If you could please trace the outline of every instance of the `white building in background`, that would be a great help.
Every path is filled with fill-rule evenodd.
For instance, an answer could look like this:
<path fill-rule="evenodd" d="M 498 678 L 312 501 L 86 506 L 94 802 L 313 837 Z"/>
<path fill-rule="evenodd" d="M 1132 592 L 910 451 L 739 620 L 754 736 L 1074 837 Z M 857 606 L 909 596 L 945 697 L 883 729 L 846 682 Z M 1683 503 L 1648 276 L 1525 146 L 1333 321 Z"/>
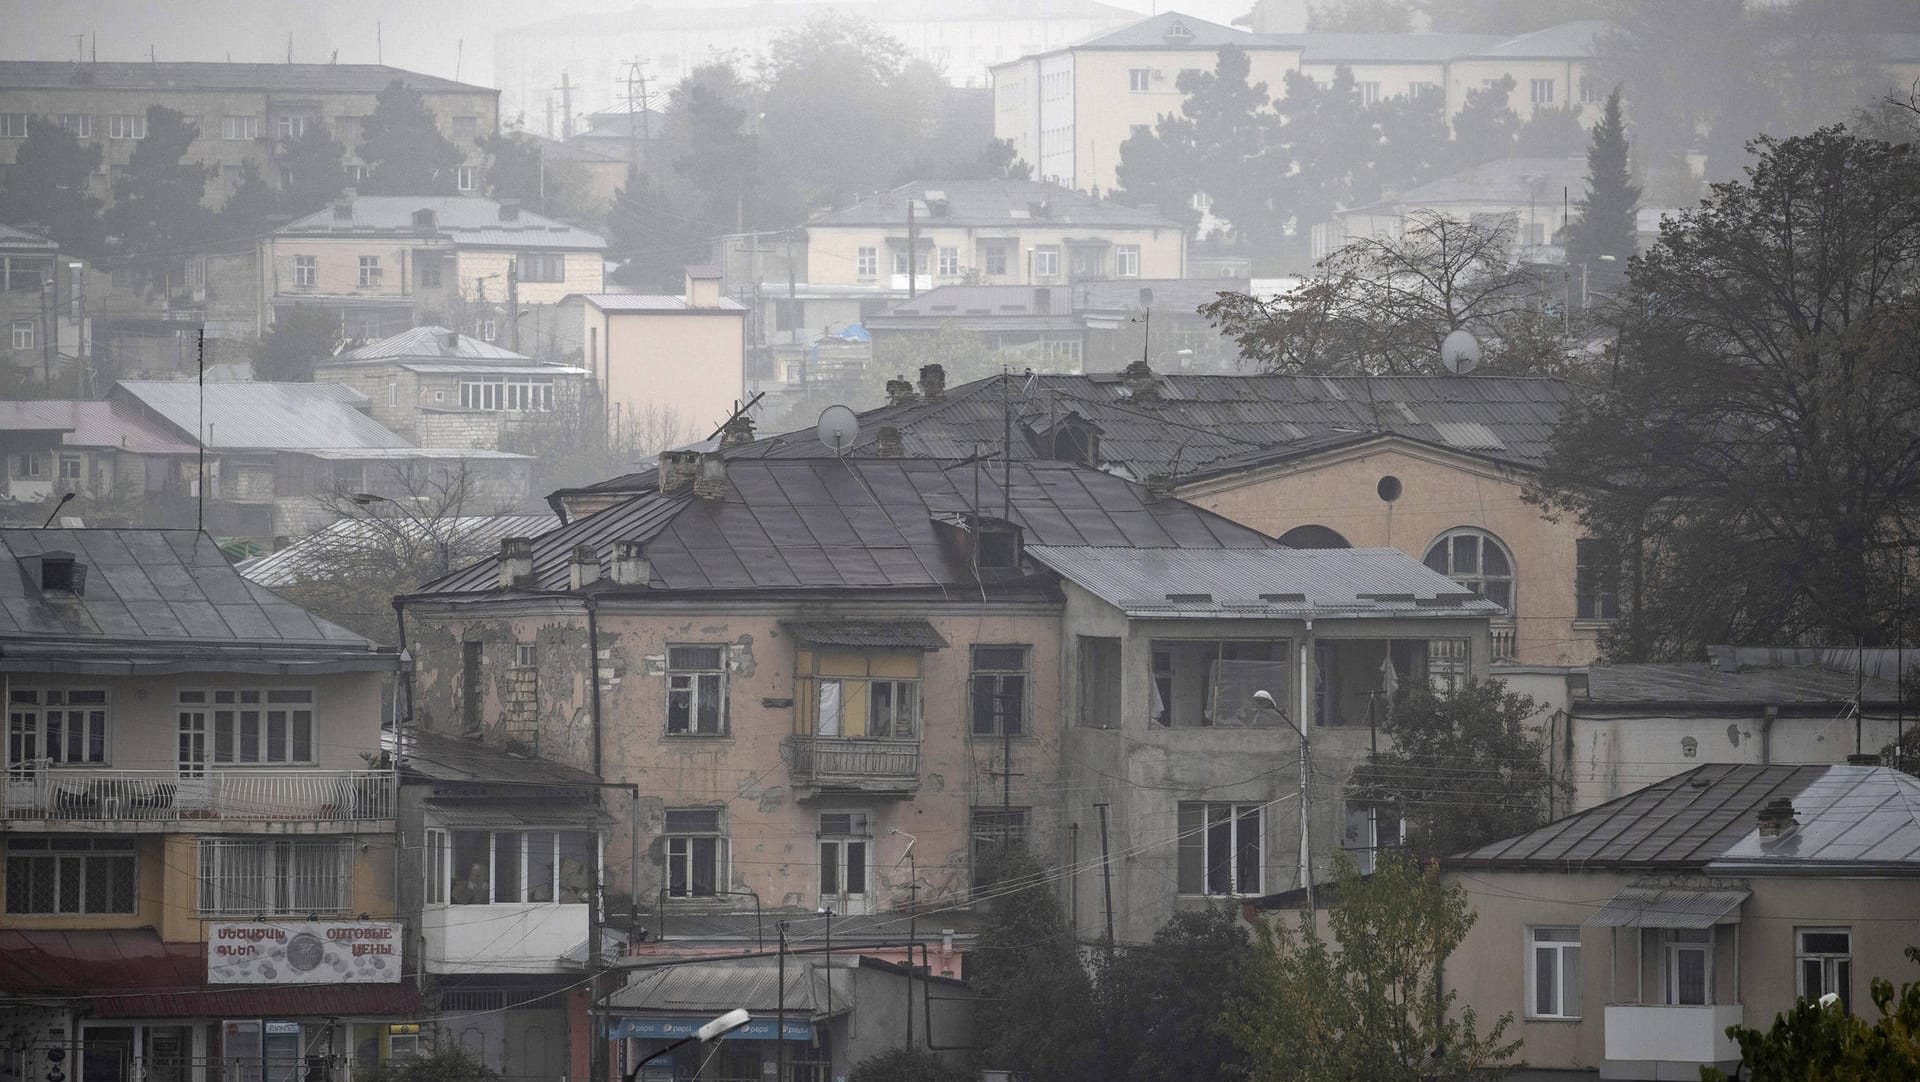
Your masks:
<path fill-rule="evenodd" d="M 823 15 L 856 16 L 901 41 L 910 55 L 938 66 L 956 87 L 990 86 L 989 67 L 1017 58 L 1054 49 L 1138 20 L 1138 13 L 1095 0 L 854 0 L 848 3 L 807 2 L 735 3 L 695 7 L 635 6 L 628 11 L 564 16 L 502 31 L 495 42 L 495 83 L 501 90 L 501 116 L 519 118 L 527 128 L 558 138 L 564 134 L 564 118 L 626 105 L 630 67 L 639 60 L 649 101 L 661 106 L 669 89 L 699 65 L 727 58 L 750 70 L 779 36 Z M 563 73 L 569 90 L 561 92 Z"/>

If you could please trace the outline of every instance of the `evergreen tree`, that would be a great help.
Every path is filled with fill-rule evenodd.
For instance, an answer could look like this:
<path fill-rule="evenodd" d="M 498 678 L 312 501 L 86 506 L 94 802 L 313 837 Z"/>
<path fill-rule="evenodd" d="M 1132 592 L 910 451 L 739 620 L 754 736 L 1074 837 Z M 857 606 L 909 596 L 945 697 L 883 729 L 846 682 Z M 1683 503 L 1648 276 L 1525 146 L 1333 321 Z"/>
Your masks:
<path fill-rule="evenodd" d="M 221 234 L 234 239 L 256 237 L 266 231 L 279 209 L 279 197 L 268 184 L 257 163 L 250 158 L 243 163 L 241 183 L 226 197 L 219 212 L 218 225 Z"/>
<path fill-rule="evenodd" d="M 676 291 L 683 285 L 684 266 L 701 258 L 707 249 L 706 232 L 696 223 L 673 212 L 666 193 L 643 171 L 630 166 L 627 182 L 617 190 L 606 215 L 611 255 L 625 262 L 614 275 L 616 281 L 631 288 Z"/>
<path fill-rule="evenodd" d="M 1152 205 L 1163 215 L 1193 230 L 1200 218 L 1194 207 L 1194 197 L 1200 189 L 1192 120 L 1182 115 L 1162 114 L 1154 127 L 1136 132 L 1121 144 L 1116 169 L 1117 187 L 1110 194 L 1115 201 L 1132 206 Z"/>
<path fill-rule="evenodd" d="M 0 184 L 0 221 L 38 233 L 58 243 L 63 250 L 91 260 L 101 257 L 105 233 L 100 214 L 102 201 L 89 192 L 89 178 L 99 169 L 103 151 L 97 143 L 83 145 L 75 135 L 47 119 L 31 115 L 27 121 L 27 136 L 17 149 L 14 163 L 4 171 L 4 184 Z"/>
<path fill-rule="evenodd" d="M 517 201 L 542 213 L 547 212 L 541 146 L 532 136 L 519 132 L 503 132 L 481 137 L 476 143 L 487 156 L 486 183 L 489 196 L 496 199 Z"/>
<path fill-rule="evenodd" d="M 1336 210 L 1369 201 L 1379 194 L 1373 160 L 1377 139 L 1372 120 L 1350 69 L 1341 65 L 1326 85 L 1296 71 L 1286 76 L 1286 93 L 1274 106 L 1286 121 L 1280 135 L 1298 170 L 1277 181 L 1282 195 L 1276 202 L 1293 213 L 1297 232 L 1327 221 Z"/>
<path fill-rule="evenodd" d="M 318 361 L 332 356 L 341 343 L 341 324 L 339 316 L 321 307 L 297 304 L 278 315 L 268 333 L 260 337 L 254 348 L 253 357 L 256 376 L 263 381 L 306 382 L 311 380 L 313 367 Z"/>
<path fill-rule="evenodd" d="M 441 133 L 431 112 L 427 109 L 421 92 L 396 79 L 378 95 L 374 110 L 363 122 L 360 156 L 370 169 L 365 185 L 366 194 L 391 195 L 450 195 L 456 193 L 456 170 L 464 161 L 464 153 Z"/>
<path fill-rule="evenodd" d="M 1586 266 L 1589 276 L 1610 284 L 1621 280 L 1636 249 L 1636 213 L 1641 193 L 1640 187 L 1634 183 L 1629 166 L 1629 144 L 1622 115 L 1620 90 L 1617 86 L 1608 97 L 1601 119 L 1594 125 L 1588 155 L 1589 172 L 1586 196 L 1578 202 L 1579 215 L 1569 226 L 1568 261 Z"/>
<path fill-rule="evenodd" d="M 969 959 L 969 980 L 980 998 L 974 1015 L 983 1068 L 1013 1070 L 1033 1082 L 1061 1082 L 1080 1077 L 1076 1067 L 1087 1059 L 1093 1034 L 1091 984 L 1046 873 L 1019 845 L 1003 843 L 993 855 L 985 880 L 991 883 L 988 914 Z"/>
<path fill-rule="evenodd" d="M 345 148 L 324 124 L 308 124 L 300 137 L 282 143 L 282 165 L 285 182 L 281 193 L 283 210 L 290 215 L 301 216 L 324 208 L 347 187 L 347 175 L 344 163 Z"/>
<path fill-rule="evenodd" d="M 1489 85 L 1469 91 L 1464 104 L 1454 121 L 1455 167 L 1464 170 L 1492 161 L 1512 156 L 1521 123 L 1509 104 L 1510 96 L 1516 86 L 1515 78 L 1508 75 Z"/>
<path fill-rule="evenodd" d="M 123 251 L 132 256 L 175 256 L 206 238 L 212 215 L 202 204 L 211 167 L 183 159 L 198 136 L 198 124 L 163 106 L 148 107 L 146 136 L 135 145 L 124 174 L 114 185 L 115 202 L 104 218 L 110 234 L 118 239 Z"/>
<path fill-rule="evenodd" d="M 1267 83 L 1249 83 L 1251 67 L 1247 53 L 1235 45 L 1220 49 L 1214 71 L 1190 70 L 1178 76 L 1176 86 L 1185 96 L 1181 112 L 1191 120 L 1196 154 L 1194 165 L 1215 214 L 1229 222 L 1240 239 L 1255 242 L 1276 240 L 1284 231 L 1284 215 L 1276 213 L 1270 178 L 1283 170 L 1281 153 L 1273 141 L 1274 115 L 1267 110 L 1269 102 Z"/>
<path fill-rule="evenodd" d="M 1578 155 L 1586 144 L 1586 133 L 1579 123 L 1577 107 L 1570 105 L 1564 108 L 1541 106 L 1522 124 L 1516 134 L 1513 154 L 1517 157 L 1570 157 Z"/>

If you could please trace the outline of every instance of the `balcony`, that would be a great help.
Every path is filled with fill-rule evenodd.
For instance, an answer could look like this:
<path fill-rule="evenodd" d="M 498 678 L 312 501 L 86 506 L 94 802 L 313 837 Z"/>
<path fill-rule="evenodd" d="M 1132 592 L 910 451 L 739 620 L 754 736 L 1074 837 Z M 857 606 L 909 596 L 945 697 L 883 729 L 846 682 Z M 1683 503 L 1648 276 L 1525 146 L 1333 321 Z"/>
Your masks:
<path fill-rule="evenodd" d="M 422 910 L 423 968 L 432 973 L 553 972 L 563 969 L 562 957 L 588 941 L 588 904 L 530 903 L 466 905 L 429 905 Z"/>
<path fill-rule="evenodd" d="M 920 748 L 918 740 L 792 736 L 786 742 L 791 775 L 796 788 L 813 790 L 801 797 L 818 796 L 828 792 L 910 796 L 918 790 Z"/>
<path fill-rule="evenodd" d="M 1705 1064 L 1739 1060 L 1738 1045 L 1725 1035 L 1727 1027 L 1741 1024 L 1744 1016 L 1740 1004 L 1714 1004 L 1699 1006 L 1639 1005 L 1608 1005 L 1605 1009 L 1604 1055 L 1607 1061 L 1619 1062 Z M 1607 1077 L 1627 1077 L 1602 1070 Z"/>
<path fill-rule="evenodd" d="M 44 762 L 9 767 L 4 779 L 4 807 L 7 820 L 39 820 L 49 822 L 112 822 L 118 824 L 153 824 L 264 822 L 322 823 L 393 818 L 395 775 L 390 771 L 207 767 L 201 772 L 52 766 Z"/>

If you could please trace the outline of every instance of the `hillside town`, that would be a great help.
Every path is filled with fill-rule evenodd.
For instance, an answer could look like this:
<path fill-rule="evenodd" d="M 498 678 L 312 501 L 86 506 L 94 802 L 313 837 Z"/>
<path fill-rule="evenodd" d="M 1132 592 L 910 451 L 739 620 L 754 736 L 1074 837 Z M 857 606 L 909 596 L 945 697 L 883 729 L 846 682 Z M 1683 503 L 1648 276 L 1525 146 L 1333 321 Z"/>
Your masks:
<path fill-rule="evenodd" d="M 0 677 L 8 724 L 0 794 L 0 1082 L 1220 1082 L 1920 1078 L 1920 658 L 1920 417 L 1920 8 L 1889 0 L 1197 0 L 1189 11 L 1110 0 L 902 0 L 418 5 L 156 2 L 113 28 L 79 0 L 51 0 L 0 51 L 0 563 Z"/>

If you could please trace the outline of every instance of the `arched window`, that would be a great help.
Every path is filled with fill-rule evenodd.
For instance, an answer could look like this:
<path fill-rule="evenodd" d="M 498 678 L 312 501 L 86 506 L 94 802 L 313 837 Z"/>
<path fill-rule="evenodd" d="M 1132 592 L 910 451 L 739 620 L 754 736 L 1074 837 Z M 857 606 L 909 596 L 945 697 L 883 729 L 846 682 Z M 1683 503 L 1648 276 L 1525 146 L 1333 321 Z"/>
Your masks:
<path fill-rule="evenodd" d="M 1309 524 L 1295 527 L 1287 531 L 1278 538 L 1281 544 L 1297 549 L 1344 549 L 1353 547 L 1346 538 L 1333 529 L 1318 524 Z"/>
<path fill-rule="evenodd" d="M 1459 528 L 1444 533 L 1430 545 L 1423 562 L 1429 567 L 1447 576 L 1476 593 L 1497 603 L 1510 615 L 1514 610 L 1514 562 L 1508 549 L 1492 534 L 1473 528 Z"/>

